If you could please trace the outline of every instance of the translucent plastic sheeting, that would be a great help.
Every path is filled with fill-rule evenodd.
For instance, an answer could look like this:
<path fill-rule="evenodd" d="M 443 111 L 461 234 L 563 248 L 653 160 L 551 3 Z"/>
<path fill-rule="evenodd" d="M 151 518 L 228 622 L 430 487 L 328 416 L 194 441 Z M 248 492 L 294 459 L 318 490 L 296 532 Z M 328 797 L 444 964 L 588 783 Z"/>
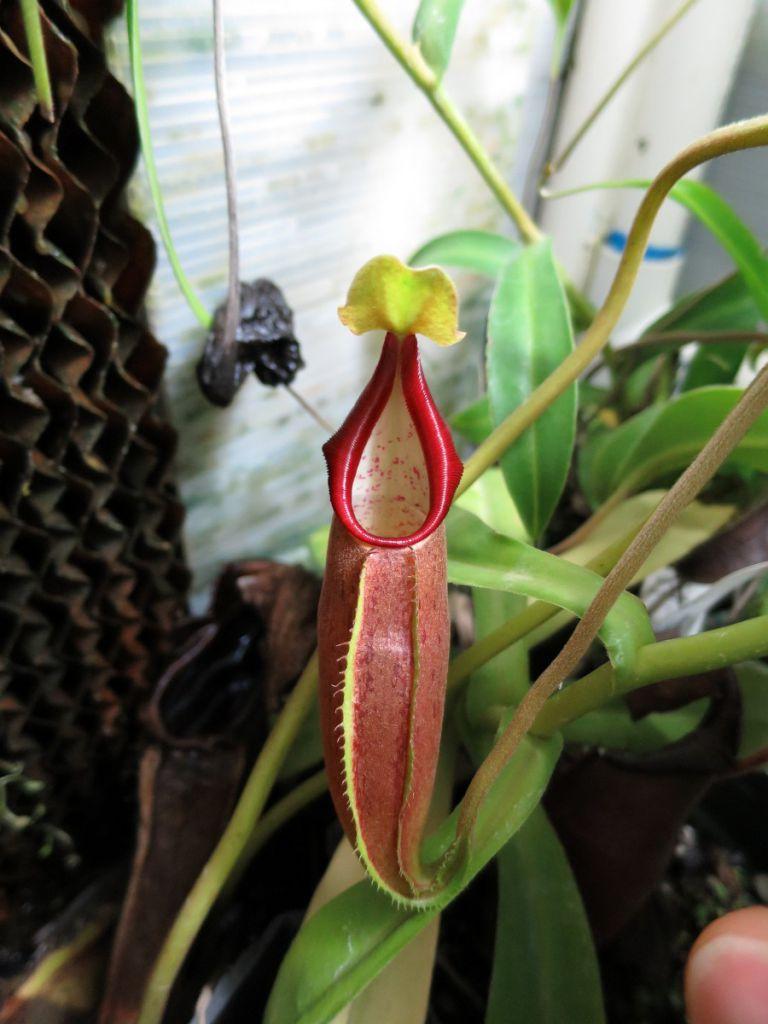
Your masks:
<path fill-rule="evenodd" d="M 354 338 L 337 322 L 336 310 L 357 267 L 376 253 L 392 252 L 404 259 L 430 236 L 460 227 L 510 230 L 479 176 L 433 111 L 380 43 L 351 0 L 225 0 L 228 88 L 238 176 L 242 274 L 248 279 L 267 275 L 279 284 L 293 308 L 307 366 L 295 385 L 333 423 L 340 422 L 370 373 L 380 344 L 376 337 Z M 166 383 L 172 414 L 181 434 L 178 470 L 187 511 L 187 549 L 201 589 L 225 559 L 296 552 L 309 529 L 320 525 L 329 515 L 319 429 L 283 390 L 272 392 L 250 379 L 228 411 L 209 408 L 198 391 L 193 369 L 205 338 L 175 284 L 164 253 L 159 253 L 150 306 L 154 330 L 171 351 Z M 226 290 L 226 222 L 221 153 L 216 121 L 211 48 L 212 20 L 209 0 L 153 0 L 140 5 L 141 33 L 157 164 L 172 232 L 185 269 L 210 309 L 222 301 Z M 552 17 L 546 0 L 497 0 L 466 6 L 445 85 L 506 173 L 512 171 L 521 100 L 525 93 L 534 34 Z M 425 341 L 421 348 L 432 388 L 448 413 L 477 394 L 484 309 L 479 301 L 462 326 L 471 332 L 465 343 L 442 353 Z M 124 24 L 118 20 L 111 31 L 116 67 L 127 86 L 130 82 Z M 388 0 L 381 6 L 406 35 L 417 4 L 415 0 Z M 154 225 L 143 168 L 134 181 L 135 208 Z M 478 279 L 461 280 L 464 295 L 477 294 Z"/>

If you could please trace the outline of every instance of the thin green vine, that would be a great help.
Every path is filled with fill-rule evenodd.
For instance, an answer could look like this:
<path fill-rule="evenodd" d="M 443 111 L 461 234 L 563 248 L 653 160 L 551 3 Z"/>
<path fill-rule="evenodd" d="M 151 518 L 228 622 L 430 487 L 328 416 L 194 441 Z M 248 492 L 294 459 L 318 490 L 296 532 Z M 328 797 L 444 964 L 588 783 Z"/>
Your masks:
<path fill-rule="evenodd" d="M 626 82 L 647 57 L 652 52 L 689 10 L 697 0 L 685 0 L 658 28 L 638 51 L 603 94 L 557 157 L 550 161 L 544 169 L 543 180 L 545 181 L 553 174 L 560 170 L 600 115 Z"/>
<path fill-rule="evenodd" d="M 141 149 L 159 231 L 178 286 L 184 295 L 190 308 L 203 328 L 209 330 L 212 324 L 212 317 L 201 301 L 184 271 L 173 241 L 165 211 L 164 203 L 152 146 L 147 97 L 143 68 L 140 38 L 138 0 L 126 0 L 126 21 L 135 106 Z"/>
<path fill-rule="evenodd" d="M 32 69 L 40 112 L 44 119 L 52 123 L 54 119 L 54 109 L 52 91 L 43 36 L 41 15 L 38 0 L 21 0 L 21 9 L 28 50 L 29 58 Z"/>

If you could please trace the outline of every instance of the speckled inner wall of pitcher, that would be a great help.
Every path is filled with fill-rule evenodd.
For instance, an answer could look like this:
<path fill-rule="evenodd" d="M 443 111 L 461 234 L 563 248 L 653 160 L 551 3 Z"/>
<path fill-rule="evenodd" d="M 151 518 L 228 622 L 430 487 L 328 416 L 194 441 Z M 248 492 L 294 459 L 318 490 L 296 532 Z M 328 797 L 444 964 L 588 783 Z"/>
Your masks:
<path fill-rule="evenodd" d="M 306 366 L 295 385 L 332 423 L 340 423 L 372 367 L 381 338 L 350 339 L 335 312 L 357 267 L 376 253 L 391 252 L 404 259 L 431 236 L 457 228 L 509 229 L 490 193 L 453 138 L 348 0 L 238 0 L 226 4 L 228 87 L 238 175 L 242 278 L 269 277 L 279 284 L 293 308 Z M 187 509 L 186 542 L 199 593 L 208 585 L 218 565 L 229 559 L 263 554 L 297 555 L 308 532 L 330 518 L 321 452 L 322 432 L 283 390 L 272 391 L 249 379 L 228 411 L 208 407 L 198 390 L 193 369 L 205 338 L 176 286 L 162 252 L 149 299 L 153 328 L 170 350 L 166 381 L 173 417 L 181 435 L 178 474 Z M 189 0 L 180 21 L 176 0 L 155 0 L 141 11 L 141 28 L 157 163 L 172 231 L 186 271 L 211 310 L 224 298 L 227 248 L 224 193 L 212 74 L 210 5 L 208 0 Z M 498 0 L 466 6 L 445 86 L 505 172 L 511 170 L 535 31 L 550 14 L 545 0 Z M 472 340 L 426 368 L 438 399 L 448 413 L 475 396 L 481 365 L 482 316 L 465 303 L 462 325 Z M 387 15 L 407 34 L 416 0 L 387 0 Z M 153 225 L 145 176 L 141 169 L 134 182 L 134 206 Z M 125 35 L 121 24 L 111 32 L 116 65 L 128 81 Z M 456 278 L 468 298 L 485 286 L 478 278 Z"/>

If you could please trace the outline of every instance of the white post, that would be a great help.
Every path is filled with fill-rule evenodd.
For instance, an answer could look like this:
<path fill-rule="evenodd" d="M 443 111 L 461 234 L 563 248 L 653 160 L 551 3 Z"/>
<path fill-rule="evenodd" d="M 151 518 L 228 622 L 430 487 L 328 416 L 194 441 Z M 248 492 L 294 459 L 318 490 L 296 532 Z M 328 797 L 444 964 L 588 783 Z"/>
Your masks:
<path fill-rule="evenodd" d="M 754 7 L 754 0 L 698 0 L 641 64 L 584 137 L 562 170 L 547 182 L 552 191 L 613 179 L 650 178 L 684 145 L 715 127 L 732 82 Z M 667 0 L 638 0 L 632 3 L 609 0 L 587 0 L 574 53 L 574 65 L 567 84 L 553 150 L 556 157 L 612 81 L 678 5 Z M 557 253 L 577 284 L 581 285 L 595 302 L 601 302 L 613 277 L 640 195 L 639 190 L 610 190 L 544 202 L 540 220 L 545 230 L 553 236 Z M 681 247 L 687 214 L 671 201 L 659 213 L 646 258 L 617 337 L 635 336 L 638 328 L 668 306 L 682 261 Z"/>

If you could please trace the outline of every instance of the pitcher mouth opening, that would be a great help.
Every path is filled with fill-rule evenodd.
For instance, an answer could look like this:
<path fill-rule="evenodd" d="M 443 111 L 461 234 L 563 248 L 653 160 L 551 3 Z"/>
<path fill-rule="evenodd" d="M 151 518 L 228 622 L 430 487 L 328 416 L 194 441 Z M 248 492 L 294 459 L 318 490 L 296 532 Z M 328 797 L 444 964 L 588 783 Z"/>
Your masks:
<path fill-rule="evenodd" d="M 342 426 L 323 447 L 328 467 L 331 503 L 338 518 L 354 537 L 376 547 L 405 548 L 424 540 L 434 532 L 446 516 L 463 471 L 448 428 L 436 408 L 422 372 L 416 338 L 411 334 L 400 340 L 394 333 L 387 333 L 375 372 Z"/>

